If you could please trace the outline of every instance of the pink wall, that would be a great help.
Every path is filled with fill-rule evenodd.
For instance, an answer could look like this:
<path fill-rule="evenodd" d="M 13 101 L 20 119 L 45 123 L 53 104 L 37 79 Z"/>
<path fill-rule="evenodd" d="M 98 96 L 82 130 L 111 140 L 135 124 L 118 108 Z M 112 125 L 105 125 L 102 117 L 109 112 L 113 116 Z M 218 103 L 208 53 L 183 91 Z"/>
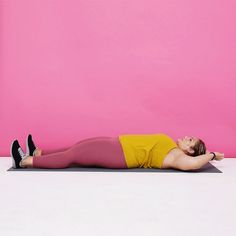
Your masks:
<path fill-rule="evenodd" d="M 36 144 L 43 149 L 51 149 L 68 146 L 81 139 L 97 136 L 112 136 L 131 133 L 166 133 L 175 139 L 188 135 L 193 135 L 203 139 L 210 150 L 224 152 L 226 157 L 236 157 L 236 64 L 236 33 L 235 29 L 236 15 L 236 0 L 161 0 L 103 0 L 99 1 L 89 0 L 0 0 L 1 33 L 0 40 L 0 155 L 9 156 L 10 144 L 14 138 L 18 138 L 24 149 L 26 135 L 30 132 L 36 140 Z"/>

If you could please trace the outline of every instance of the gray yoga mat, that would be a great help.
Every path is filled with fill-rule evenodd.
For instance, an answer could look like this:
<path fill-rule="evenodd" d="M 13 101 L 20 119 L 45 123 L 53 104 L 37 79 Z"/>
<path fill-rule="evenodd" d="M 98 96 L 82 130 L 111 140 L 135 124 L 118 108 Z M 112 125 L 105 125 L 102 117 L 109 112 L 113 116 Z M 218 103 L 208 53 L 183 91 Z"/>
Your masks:
<path fill-rule="evenodd" d="M 138 168 L 118 169 L 113 169 L 98 167 L 71 167 L 58 169 L 30 168 L 18 168 L 16 169 L 11 167 L 6 171 L 47 171 L 52 172 L 59 171 L 66 172 L 64 171 L 84 172 L 132 172 L 143 172 L 147 173 L 162 172 L 168 172 L 172 173 L 175 172 L 179 173 L 183 172 L 200 173 L 223 173 L 209 162 L 201 168 L 197 170 L 191 170 L 185 171 L 173 169 L 167 169 L 147 168 Z"/>

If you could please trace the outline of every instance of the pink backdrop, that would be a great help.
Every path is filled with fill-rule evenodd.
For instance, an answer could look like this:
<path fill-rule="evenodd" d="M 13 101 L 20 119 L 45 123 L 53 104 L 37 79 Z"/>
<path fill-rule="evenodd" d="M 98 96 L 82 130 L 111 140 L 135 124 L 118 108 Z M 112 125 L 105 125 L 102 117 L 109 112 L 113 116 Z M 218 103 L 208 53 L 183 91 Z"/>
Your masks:
<path fill-rule="evenodd" d="M 24 149 L 26 135 L 30 132 L 41 149 L 51 149 L 69 146 L 81 139 L 98 136 L 116 136 L 120 134 L 134 134 L 165 133 L 176 139 L 189 134 L 204 139 L 209 150 L 224 152 L 226 157 L 236 157 L 235 143 L 236 139 L 236 64 L 236 33 L 235 29 L 236 15 L 236 0 L 115 0 L 56 0 L 0 0 L 1 33 L 0 38 L 0 151 L 0 156 L 9 156 L 10 144 L 14 138 L 18 138 Z"/>

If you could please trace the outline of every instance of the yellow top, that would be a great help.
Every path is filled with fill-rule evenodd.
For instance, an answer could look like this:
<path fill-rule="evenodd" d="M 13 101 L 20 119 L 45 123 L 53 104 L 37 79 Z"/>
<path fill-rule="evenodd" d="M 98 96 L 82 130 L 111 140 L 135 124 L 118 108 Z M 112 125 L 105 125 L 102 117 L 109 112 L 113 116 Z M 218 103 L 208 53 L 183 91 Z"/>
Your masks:
<path fill-rule="evenodd" d="M 148 168 L 162 168 L 162 164 L 168 152 L 174 148 L 178 147 L 176 143 L 169 136 L 165 134 L 160 133 L 158 134 L 146 134 L 134 135 L 130 134 L 124 135 L 119 135 L 119 139 L 122 146 L 128 168 L 135 168 L 139 167 Z"/>

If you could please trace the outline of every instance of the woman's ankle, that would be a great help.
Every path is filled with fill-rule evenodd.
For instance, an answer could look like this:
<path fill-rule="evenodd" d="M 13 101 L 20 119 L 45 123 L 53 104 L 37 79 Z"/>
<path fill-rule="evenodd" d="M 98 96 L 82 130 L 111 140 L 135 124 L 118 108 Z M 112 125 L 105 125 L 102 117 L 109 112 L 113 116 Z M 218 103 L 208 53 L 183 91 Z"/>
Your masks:
<path fill-rule="evenodd" d="M 25 166 L 22 166 L 22 161 L 20 161 L 19 166 L 23 168 Z"/>
<path fill-rule="evenodd" d="M 37 148 L 36 148 L 33 154 L 33 156 L 41 156 L 42 154 L 42 150 Z"/>
<path fill-rule="evenodd" d="M 33 157 L 32 156 L 28 156 L 23 159 L 21 161 L 19 165 L 24 168 L 28 167 L 32 167 L 33 161 Z"/>
<path fill-rule="evenodd" d="M 20 167 L 25 168 L 28 166 L 25 166 L 25 162 L 24 164 L 22 159 L 19 164 Z"/>

